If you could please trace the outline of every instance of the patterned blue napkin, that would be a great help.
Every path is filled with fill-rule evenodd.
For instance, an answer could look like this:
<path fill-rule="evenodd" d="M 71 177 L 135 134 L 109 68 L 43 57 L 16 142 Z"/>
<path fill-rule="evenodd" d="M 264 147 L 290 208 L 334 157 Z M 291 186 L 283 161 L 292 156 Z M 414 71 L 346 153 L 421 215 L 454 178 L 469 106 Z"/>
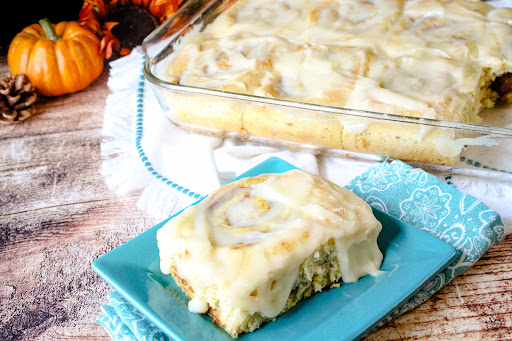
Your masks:
<path fill-rule="evenodd" d="M 130 303 L 122 297 L 123 296 L 115 291 L 108 295 L 109 304 L 106 304 L 101 307 L 102 312 L 97 321 L 110 335 L 113 340 L 120 341 L 138 340 L 143 341 L 166 341 L 170 339 L 161 331 L 156 327 Z"/>
<path fill-rule="evenodd" d="M 447 268 L 428 283 L 413 297 L 402 306 L 397 308 L 382 324 L 422 303 L 454 278 L 473 265 L 484 253 L 488 249 L 505 238 L 504 226 L 498 214 L 473 197 L 463 193 L 451 186 L 444 183 L 432 175 L 419 169 L 413 168 L 400 161 L 394 161 L 373 166 L 360 176 L 351 181 L 346 187 L 358 195 L 372 206 L 416 227 L 452 245 L 457 251 L 457 257 Z"/>
<path fill-rule="evenodd" d="M 372 206 L 433 235 L 455 247 L 458 252 L 458 257 L 444 271 L 440 273 L 414 296 L 402 306 L 398 307 L 381 325 L 395 317 L 420 304 L 426 300 L 455 277 L 471 266 L 493 245 L 504 239 L 504 227 L 498 214 L 476 199 L 459 191 L 453 187 L 444 183 L 435 177 L 419 169 L 413 168 L 400 161 L 373 165 L 360 176 L 351 181 L 346 187 L 368 202 Z M 102 305 L 102 312 L 97 321 L 115 340 L 170 340 L 116 291 L 109 295 L 109 304 Z"/>

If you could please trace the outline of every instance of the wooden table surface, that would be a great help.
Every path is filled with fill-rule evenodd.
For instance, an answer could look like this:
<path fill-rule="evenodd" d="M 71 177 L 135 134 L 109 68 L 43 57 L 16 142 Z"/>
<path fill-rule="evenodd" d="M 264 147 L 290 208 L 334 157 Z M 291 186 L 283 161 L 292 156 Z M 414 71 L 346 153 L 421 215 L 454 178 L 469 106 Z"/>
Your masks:
<path fill-rule="evenodd" d="M 41 98 L 37 103 L 39 114 L 24 123 L 13 125 L 0 125 L 0 340 L 110 340 L 109 336 L 95 321 L 110 289 L 106 283 L 91 270 L 91 261 L 139 234 L 157 222 L 136 207 L 139 191 L 120 197 L 106 186 L 99 171 L 102 160 L 100 153 L 101 131 L 105 101 L 110 92 L 107 87 L 108 71 L 107 65 L 101 77 L 84 91 L 55 98 Z M 489 250 L 480 261 L 422 305 L 389 323 L 369 336 L 368 340 L 512 340 L 512 235 Z M 9 71 L 4 53 L 0 58 L 0 75 L 7 75 Z"/>

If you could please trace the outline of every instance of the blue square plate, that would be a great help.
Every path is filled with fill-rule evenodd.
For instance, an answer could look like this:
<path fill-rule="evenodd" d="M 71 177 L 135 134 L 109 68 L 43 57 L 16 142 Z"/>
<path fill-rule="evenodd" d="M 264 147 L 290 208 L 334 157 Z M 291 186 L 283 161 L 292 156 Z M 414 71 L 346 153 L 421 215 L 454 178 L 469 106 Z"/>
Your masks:
<path fill-rule="evenodd" d="M 456 254 L 455 249 L 448 244 L 420 230 L 398 220 L 380 211 L 374 209 L 374 214 L 383 226 L 378 242 L 384 258 L 381 270 L 385 272 L 377 277 L 367 276 L 354 283 L 343 284 L 340 288 L 334 288 L 314 295 L 253 333 L 243 334 L 238 339 L 245 340 L 272 340 L 285 335 L 287 339 L 296 340 L 328 339 L 350 340 L 359 338 L 371 330 L 396 307 L 416 293 L 422 286 L 451 262 Z M 232 338 L 212 321 L 208 316 L 191 313 L 187 307 L 188 299 L 177 286 L 170 275 L 163 275 L 159 268 L 159 253 L 156 240 L 156 233 L 171 217 L 131 240 L 94 261 L 92 268 L 168 336 L 174 340 L 231 340 Z M 255 176 L 264 173 L 283 172 L 296 167 L 278 158 L 270 158 L 238 177 Z"/>

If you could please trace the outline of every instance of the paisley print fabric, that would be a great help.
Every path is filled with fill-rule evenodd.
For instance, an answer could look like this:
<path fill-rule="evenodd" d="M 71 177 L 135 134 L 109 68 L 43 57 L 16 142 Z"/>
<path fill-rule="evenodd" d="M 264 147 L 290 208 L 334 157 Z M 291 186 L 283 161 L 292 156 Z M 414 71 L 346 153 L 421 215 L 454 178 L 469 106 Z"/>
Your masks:
<path fill-rule="evenodd" d="M 372 206 L 385 212 L 437 237 L 450 244 L 457 249 L 457 257 L 447 268 L 428 283 L 413 297 L 385 319 L 383 323 L 422 303 L 454 278 L 473 265 L 484 253 L 489 248 L 505 238 L 504 227 L 498 214 L 476 199 L 459 191 L 455 188 L 444 183 L 435 177 L 419 169 L 413 168 L 400 161 L 394 161 L 373 166 L 360 176 L 351 181 L 346 187 L 368 202 Z"/>

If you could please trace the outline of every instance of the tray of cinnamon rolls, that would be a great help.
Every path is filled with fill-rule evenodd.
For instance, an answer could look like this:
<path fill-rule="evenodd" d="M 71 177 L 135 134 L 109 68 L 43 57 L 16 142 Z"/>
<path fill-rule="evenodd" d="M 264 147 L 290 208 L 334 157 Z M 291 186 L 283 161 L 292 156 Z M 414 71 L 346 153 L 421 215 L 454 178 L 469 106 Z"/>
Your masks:
<path fill-rule="evenodd" d="M 144 72 L 169 120 L 184 129 L 200 133 L 307 150 L 319 153 L 369 159 L 391 158 L 454 169 L 480 164 L 483 170 L 511 174 L 512 114 L 512 9 L 472 0 L 237 0 L 189 0 L 178 13 L 145 39 L 143 46 L 146 57 Z"/>

